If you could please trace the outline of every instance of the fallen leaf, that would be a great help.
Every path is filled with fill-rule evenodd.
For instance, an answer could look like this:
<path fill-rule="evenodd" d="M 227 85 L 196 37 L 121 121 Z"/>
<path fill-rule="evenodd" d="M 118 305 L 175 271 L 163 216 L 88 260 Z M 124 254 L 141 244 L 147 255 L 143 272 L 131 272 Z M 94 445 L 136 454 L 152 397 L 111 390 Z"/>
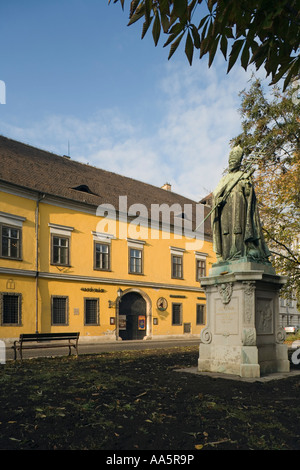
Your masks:
<path fill-rule="evenodd" d="M 195 447 L 196 450 L 200 450 L 204 447 L 203 446 L 202 444 L 199 444 L 195 445 Z"/>

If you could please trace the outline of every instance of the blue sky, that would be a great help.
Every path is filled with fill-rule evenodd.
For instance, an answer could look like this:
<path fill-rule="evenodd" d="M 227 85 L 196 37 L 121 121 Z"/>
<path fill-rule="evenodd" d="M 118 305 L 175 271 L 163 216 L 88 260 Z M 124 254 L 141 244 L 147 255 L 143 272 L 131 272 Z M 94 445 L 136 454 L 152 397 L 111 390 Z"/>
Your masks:
<path fill-rule="evenodd" d="M 1 54 L 0 79 L 6 84 L 6 103 L 0 105 L 0 134 L 61 155 L 70 153 L 71 158 L 158 186 L 168 182 L 172 185 L 172 190 L 197 201 L 213 190 L 227 165 L 230 139 L 240 133 L 240 117 L 238 111 L 240 104 L 239 92 L 247 86 L 252 71 L 245 72 L 238 64 L 226 75 L 227 64 L 220 53 L 209 70 L 206 60 L 199 60 L 196 53 L 191 68 L 181 47 L 168 62 L 168 48 L 163 48 L 164 37 L 155 48 L 150 31 L 141 41 L 141 22 L 127 27 L 129 0 L 123 12 L 119 4 L 109 4 L 107 0 L 2 0 L 0 7 L 0 34 Z"/>

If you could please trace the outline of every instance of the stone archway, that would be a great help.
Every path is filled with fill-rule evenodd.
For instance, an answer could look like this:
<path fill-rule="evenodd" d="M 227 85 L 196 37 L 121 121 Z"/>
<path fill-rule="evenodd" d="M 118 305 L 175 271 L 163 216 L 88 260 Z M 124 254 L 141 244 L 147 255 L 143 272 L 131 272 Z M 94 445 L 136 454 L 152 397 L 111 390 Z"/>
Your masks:
<path fill-rule="evenodd" d="M 138 289 L 128 289 L 123 294 L 119 302 L 119 313 L 118 336 L 123 340 L 138 340 L 143 339 L 151 334 L 151 323 L 150 319 L 151 313 L 151 301 L 147 294 Z"/>

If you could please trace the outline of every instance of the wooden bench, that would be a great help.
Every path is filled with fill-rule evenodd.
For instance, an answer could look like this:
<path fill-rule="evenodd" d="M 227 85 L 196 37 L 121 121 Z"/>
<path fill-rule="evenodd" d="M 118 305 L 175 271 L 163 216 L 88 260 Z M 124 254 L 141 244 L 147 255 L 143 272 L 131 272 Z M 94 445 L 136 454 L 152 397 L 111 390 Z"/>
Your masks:
<path fill-rule="evenodd" d="M 14 350 L 14 359 L 17 360 L 17 351 L 19 351 L 21 360 L 22 360 L 22 351 L 25 349 L 48 348 L 63 347 L 69 347 L 69 355 L 71 355 L 72 346 L 75 350 L 78 357 L 78 346 L 79 332 L 72 332 L 70 333 L 47 333 L 25 334 L 21 334 L 18 340 L 15 341 L 13 346 Z"/>

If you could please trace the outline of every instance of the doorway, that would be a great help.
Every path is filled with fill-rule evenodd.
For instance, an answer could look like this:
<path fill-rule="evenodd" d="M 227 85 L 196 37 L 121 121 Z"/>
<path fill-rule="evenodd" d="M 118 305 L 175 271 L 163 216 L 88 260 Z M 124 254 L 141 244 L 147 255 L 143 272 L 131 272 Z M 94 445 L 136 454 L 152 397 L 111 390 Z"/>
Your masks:
<path fill-rule="evenodd" d="M 136 292 L 130 292 L 123 295 L 119 304 L 119 337 L 123 340 L 138 340 L 143 339 L 146 334 L 146 302 L 142 295 Z"/>

